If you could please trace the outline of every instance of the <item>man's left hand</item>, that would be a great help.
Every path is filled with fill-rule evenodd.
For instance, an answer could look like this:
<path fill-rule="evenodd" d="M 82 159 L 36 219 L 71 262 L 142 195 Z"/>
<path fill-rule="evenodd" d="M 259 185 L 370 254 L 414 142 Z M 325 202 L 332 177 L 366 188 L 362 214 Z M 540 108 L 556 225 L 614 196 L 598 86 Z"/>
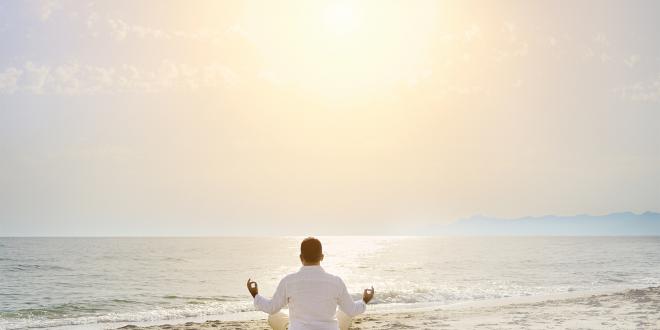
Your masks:
<path fill-rule="evenodd" d="M 251 279 L 248 279 L 247 283 L 247 287 L 250 293 L 253 297 L 254 298 L 258 293 L 258 286 L 256 282 L 255 281 L 251 281 Z"/>

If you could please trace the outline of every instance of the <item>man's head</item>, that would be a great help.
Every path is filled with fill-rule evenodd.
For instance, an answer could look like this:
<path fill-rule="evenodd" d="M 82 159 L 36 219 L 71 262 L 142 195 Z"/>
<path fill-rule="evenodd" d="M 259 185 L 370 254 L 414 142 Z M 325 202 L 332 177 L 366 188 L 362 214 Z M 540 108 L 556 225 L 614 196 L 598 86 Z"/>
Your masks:
<path fill-rule="evenodd" d="M 322 260 L 324 256 L 322 252 L 322 247 L 321 242 L 317 239 L 312 237 L 308 237 L 302 241 L 300 250 L 301 250 L 300 258 L 302 263 L 306 266 L 313 265 L 319 265 Z"/>

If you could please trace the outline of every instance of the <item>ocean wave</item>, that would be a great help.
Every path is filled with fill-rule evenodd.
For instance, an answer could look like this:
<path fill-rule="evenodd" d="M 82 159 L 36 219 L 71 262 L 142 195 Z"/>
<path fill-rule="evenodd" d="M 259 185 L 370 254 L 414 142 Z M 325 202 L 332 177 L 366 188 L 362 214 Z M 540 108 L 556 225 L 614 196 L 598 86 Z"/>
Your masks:
<path fill-rule="evenodd" d="M 155 308 L 147 310 L 128 312 L 95 313 L 74 317 L 65 317 L 72 312 L 78 312 L 82 311 L 91 312 L 96 309 L 73 304 L 69 304 L 47 309 L 26 309 L 14 312 L 0 312 L 0 329 L 12 330 L 17 329 L 51 327 L 124 322 L 145 322 L 162 321 L 212 315 L 218 315 L 231 314 L 250 311 L 254 309 L 250 301 L 240 303 L 236 302 L 232 303 L 211 302 L 200 304 L 188 304 L 167 308 Z"/>
<path fill-rule="evenodd" d="M 240 300 L 240 297 L 223 295 L 217 296 L 208 297 L 200 296 L 184 296 L 170 295 L 166 295 L 161 298 L 165 299 L 169 299 L 173 300 L 177 299 L 189 301 L 193 301 L 197 302 L 199 301 L 203 302 L 208 301 L 219 301 L 217 302 L 235 301 Z"/>
<path fill-rule="evenodd" d="M 9 265 L 4 269 L 11 272 L 24 271 L 34 270 L 51 271 L 73 271 L 73 269 L 67 267 L 55 265 L 51 265 L 29 264 L 16 264 L 14 265 Z"/>
<path fill-rule="evenodd" d="M 426 303 L 448 303 L 457 302 L 465 300 L 472 300 L 476 298 L 481 298 L 485 295 L 479 294 L 471 294 L 467 293 L 451 292 L 440 290 L 431 290 L 416 288 L 417 289 L 406 290 L 398 291 L 400 290 L 378 291 L 372 302 L 374 304 L 403 304 Z M 489 295 L 489 298 L 497 298 L 497 295 Z"/>
<path fill-rule="evenodd" d="M 179 262 L 188 262 L 188 260 L 183 258 L 175 257 L 165 257 L 160 260 L 164 261 Z"/>
<path fill-rule="evenodd" d="M 81 304 L 60 304 L 44 308 L 28 308 L 7 312 L 0 312 L 0 318 L 7 319 L 27 319 L 40 318 L 53 319 L 67 316 L 73 314 L 77 315 L 94 314 L 104 310 L 102 309 Z"/>
<path fill-rule="evenodd" d="M 171 320 L 218 315 L 223 315 L 254 311 L 251 301 L 247 299 L 239 300 L 235 297 L 228 300 L 229 296 L 211 297 L 188 297 L 169 295 L 167 299 L 175 299 L 184 301 L 181 305 L 158 308 L 142 306 L 143 310 L 135 307 L 140 303 L 126 299 L 114 299 L 110 302 L 129 305 L 134 311 L 118 312 L 110 312 L 102 308 L 80 304 L 62 304 L 43 309 L 24 309 L 13 312 L 0 312 L 0 329 L 12 330 L 17 329 L 115 323 L 128 322 L 132 323 L 149 322 L 163 322 Z M 417 288 L 406 290 L 388 290 L 378 291 L 372 303 L 376 305 L 391 305 L 429 303 L 441 305 L 486 299 L 497 299 L 510 297 L 552 293 L 569 292 L 577 289 L 571 286 L 546 292 L 542 290 L 533 292 L 523 290 L 507 293 L 481 289 L 463 290 L 459 289 L 449 290 Z"/>
<path fill-rule="evenodd" d="M 535 295 L 552 294 L 570 291 L 569 287 L 561 288 L 529 288 L 513 286 L 507 287 L 492 285 L 493 286 L 477 287 L 433 288 L 432 289 L 419 287 L 402 290 L 389 290 L 377 291 L 375 296 L 371 303 L 374 304 L 413 304 L 422 303 L 449 304 L 470 301 L 490 299 L 497 299 Z M 357 300 L 360 296 L 356 295 Z"/>
<path fill-rule="evenodd" d="M 140 302 L 138 301 L 126 299 L 113 299 L 109 301 L 113 302 L 111 303 L 124 304 L 137 304 Z"/>

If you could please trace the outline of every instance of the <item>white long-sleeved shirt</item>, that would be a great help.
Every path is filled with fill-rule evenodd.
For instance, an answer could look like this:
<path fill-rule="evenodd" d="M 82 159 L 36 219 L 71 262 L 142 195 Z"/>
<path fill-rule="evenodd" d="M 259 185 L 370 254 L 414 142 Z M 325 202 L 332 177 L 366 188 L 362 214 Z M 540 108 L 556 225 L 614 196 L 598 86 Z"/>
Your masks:
<path fill-rule="evenodd" d="M 289 330 L 337 330 L 336 310 L 338 306 L 343 312 L 352 317 L 362 313 L 366 310 L 366 305 L 363 300 L 353 301 L 347 290 L 346 286 L 340 277 L 325 272 L 321 266 L 302 266 L 298 272 L 287 275 L 280 282 L 273 296 L 270 300 L 258 294 L 254 297 L 254 304 L 257 309 L 270 314 L 276 313 L 287 304 L 289 308 Z"/>

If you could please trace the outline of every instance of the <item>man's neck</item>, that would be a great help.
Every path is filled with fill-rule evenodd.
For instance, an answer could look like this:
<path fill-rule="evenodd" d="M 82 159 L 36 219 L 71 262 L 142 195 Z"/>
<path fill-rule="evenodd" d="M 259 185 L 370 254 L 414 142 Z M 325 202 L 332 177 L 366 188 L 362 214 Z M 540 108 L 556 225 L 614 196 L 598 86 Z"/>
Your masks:
<path fill-rule="evenodd" d="M 320 263 L 303 263 L 303 266 L 320 266 Z"/>

